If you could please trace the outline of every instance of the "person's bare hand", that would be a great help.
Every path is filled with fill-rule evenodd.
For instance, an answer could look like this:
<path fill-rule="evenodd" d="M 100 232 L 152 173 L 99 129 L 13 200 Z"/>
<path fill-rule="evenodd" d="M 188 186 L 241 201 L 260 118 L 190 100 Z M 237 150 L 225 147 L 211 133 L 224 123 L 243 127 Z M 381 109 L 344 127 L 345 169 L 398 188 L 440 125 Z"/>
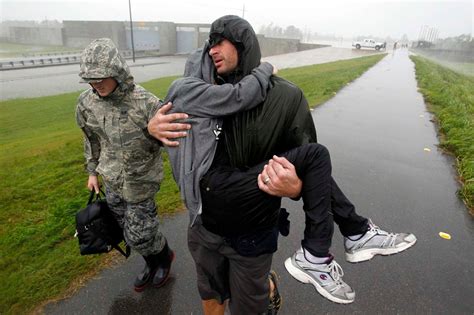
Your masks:
<path fill-rule="evenodd" d="M 87 186 L 87 187 L 90 191 L 94 190 L 96 194 L 99 194 L 99 183 L 98 176 L 96 175 L 89 175 Z"/>
<path fill-rule="evenodd" d="M 176 120 L 185 119 L 189 116 L 185 113 L 178 113 L 166 114 L 172 108 L 172 103 L 170 102 L 161 107 L 157 112 L 153 118 L 149 121 L 148 126 L 148 132 L 154 137 L 159 140 L 165 145 L 171 147 L 178 146 L 180 142 L 171 140 L 171 139 L 175 139 L 187 136 L 186 130 L 191 129 L 191 125 L 186 123 L 179 123 L 175 122 Z"/>
<path fill-rule="evenodd" d="M 275 65 L 271 65 L 273 66 L 273 69 L 272 74 L 275 75 L 278 73 L 278 69 Z"/>
<path fill-rule="evenodd" d="M 296 198 L 300 196 L 302 186 L 302 182 L 297 175 L 294 165 L 287 160 L 287 158 L 274 156 L 273 157 L 258 176 L 258 185 L 261 190 L 273 196 Z"/>

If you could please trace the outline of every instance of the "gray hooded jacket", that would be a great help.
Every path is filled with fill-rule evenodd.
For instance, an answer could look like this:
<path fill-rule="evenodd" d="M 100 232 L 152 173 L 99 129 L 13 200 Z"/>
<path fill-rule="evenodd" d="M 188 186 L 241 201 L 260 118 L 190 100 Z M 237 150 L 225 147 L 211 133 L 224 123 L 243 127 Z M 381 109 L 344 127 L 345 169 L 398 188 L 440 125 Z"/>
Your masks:
<path fill-rule="evenodd" d="M 253 108 L 265 100 L 269 86 L 273 68 L 269 63 L 262 63 L 247 76 L 234 85 L 230 84 L 215 85 L 214 78 L 214 65 L 208 53 L 210 44 L 206 43 L 204 47 L 190 56 L 186 64 L 184 77 L 173 82 L 166 97 L 166 101 L 173 101 L 173 112 L 185 112 L 190 116 L 187 122 L 193 125 L 186 137 L 178 139 L 180 143 L 178 147 L 167 147 L 174 177 L 180 189 L 182 198 L 185 202 L 190 214 L 192 224 L 202 210 L 202 206 L 199 182 L 202 177 L 209 169 L 213 161 L 224 116 L 230 115 Z"/>

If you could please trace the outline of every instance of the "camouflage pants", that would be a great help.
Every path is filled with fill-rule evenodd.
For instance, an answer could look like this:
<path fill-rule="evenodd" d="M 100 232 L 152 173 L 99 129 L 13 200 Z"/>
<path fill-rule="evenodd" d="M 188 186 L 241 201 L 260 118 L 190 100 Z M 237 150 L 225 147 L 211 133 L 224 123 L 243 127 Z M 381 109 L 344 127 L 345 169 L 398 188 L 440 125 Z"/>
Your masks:
<path fill-rule="evenodd" d="M 157 215 L 157 209 L 154 199 L 150 198 L 138 203 L 128 203 L 118 194 L 107 188 L 106 195 L 106 199 L 110 209 L 112 210 L 124 231 L 124 238 L 129 246 L 143 256 L 147 256 L 161 252 L 165 245 L 166 239 L 159 229 L 159 221 Z"/>

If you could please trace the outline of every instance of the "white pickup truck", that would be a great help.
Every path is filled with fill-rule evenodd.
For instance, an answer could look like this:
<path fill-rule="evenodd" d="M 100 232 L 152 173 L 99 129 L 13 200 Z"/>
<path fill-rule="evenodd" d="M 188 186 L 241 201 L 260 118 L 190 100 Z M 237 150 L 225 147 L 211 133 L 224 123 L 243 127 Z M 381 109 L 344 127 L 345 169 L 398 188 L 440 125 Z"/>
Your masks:
<path fill-rule="evenodd" d="M 356 49 L 367 48 L 373 48 L 376 50 L 385 49 L 386 47 L 386 43 L 376 42 L 375 40 L 371 39 L 365 39 L 361 41 L 356 41 L 352 43 L 352 46 L 356 48 Z"/>

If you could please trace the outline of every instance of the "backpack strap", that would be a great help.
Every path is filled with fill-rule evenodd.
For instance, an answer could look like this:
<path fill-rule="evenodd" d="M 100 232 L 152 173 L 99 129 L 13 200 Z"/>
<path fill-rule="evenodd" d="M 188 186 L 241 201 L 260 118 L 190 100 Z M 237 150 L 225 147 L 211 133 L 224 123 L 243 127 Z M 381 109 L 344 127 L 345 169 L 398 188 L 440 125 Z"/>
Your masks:
<path fill-rule="evenodd" d="M 125 242 L 125 251 L 117 244 L 110 245 L 113 247 L 111 248 L 113 248 L 120 252 L 125 258 L 128 258 L 129 257 L 131 253 L 131 249 L 129 245 Z M 94 226 L 89 227 L 94 230 L 94 232 L 104 239 L 112 243 L 110 238 L 106 235 L 105 235 L 98 229 Z"/>
<path fill-rule="evenodd" d="M 112 245 L 114 249 L 115 249 L 121 253 L 125 258 L 127 258 L 129 257 L 131 253 L 131 249 L 129 245 L 125 242 L 125 251 L 118 245 Z"/>
<path fill-rule="evenodd" d="M 90 194 L 87 205 L 91 204 L 94 198 L 94 195 L 96 198 L 94 199 L 98 200 L 101 199 L 100 195 L 101 193 L 104 197 L 104 199 L 106 195 L 102 189 L 101 187 L 98 194 L 97 195 L 93 189 L 92 191 L 91 189 Z"/>

